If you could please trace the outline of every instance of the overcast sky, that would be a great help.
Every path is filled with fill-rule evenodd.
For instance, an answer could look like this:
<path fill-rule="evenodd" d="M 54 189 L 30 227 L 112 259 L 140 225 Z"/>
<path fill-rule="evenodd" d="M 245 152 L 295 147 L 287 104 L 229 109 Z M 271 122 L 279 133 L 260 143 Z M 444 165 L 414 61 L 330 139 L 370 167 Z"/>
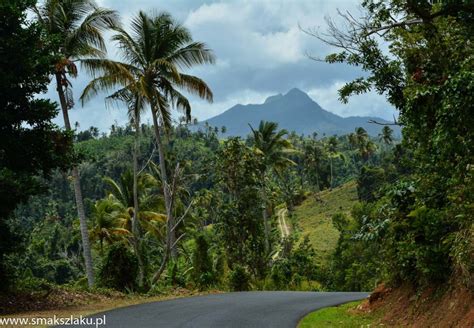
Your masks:
<path fill-rule="evenodd" d="M 348 104 L 341 104 L 338 100 L 337 90 L 346 82 L 363 74 L 360 70 L 344 65 L 331 65 L 310 60 L 306 54 L 323 57 L 331 51 L 328 47 L 300 30 L 298 25 L 307 28 L 325 28 L 324 16 L 335 17 L 337 8 L 358 14 L 358 0 L 241 0 L 219 1 L 184 0 L 98 0 L 101 6 L 118 10 L 126 28 L 133 16 L 140 10 L 150 13 L 154 11 L 167 11 L 189 28 L 195 40 L 205 42 L 215 53 L 217 60 L 215 65 L 196 68 L 190 72 L 204 79 L 214 91 L 214 103 L 210 104 L 190 96 L 193 117 L 203 120 L 219 114 L 236 104 L 261 103 L 269 96 L 278 93 L 284 93 L 295 86 L 306 92 L 325 109 L 342 116 L 368 115 L 391 119 L 395 112 L 382 96 L 372 93 L 351 98 Z M 86 129 L 91 125 L 99 127 L 101 131 L 107 132 L 114 122 L 124 124 L 127 119 L 124 108 L 105 108 L 103 96 L 98 96 L 83 106 L 77 101 L 70 113 L 71 122 L 79 121 L 81 129 Z M 81 74 L 73 82 L 73 89 L 75 96 L 79 96 L 90 77 L 85 74 Z M 118 58 L 115 45 L 108 41 L 109 57 Z M 46 95 L 52 99 L 58 100 L 53 87 Z M 57 123 L 62 126 L 62 117 L 58 116 Z"/>

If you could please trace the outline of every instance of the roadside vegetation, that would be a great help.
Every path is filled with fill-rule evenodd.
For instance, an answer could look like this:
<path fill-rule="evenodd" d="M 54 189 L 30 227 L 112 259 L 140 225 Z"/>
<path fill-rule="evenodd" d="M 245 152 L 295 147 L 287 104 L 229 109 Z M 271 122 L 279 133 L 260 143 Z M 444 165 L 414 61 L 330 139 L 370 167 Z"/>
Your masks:
<path fill-rule="evenodd" d="M 341 327 L 345 328 L 364 327 L 371 327 L 375 325 L 378 319 L 380 319 L 380 313 L 372 313 L 368 314 L 357 310 L 357 306 L 362 302 L 351 302 L 339 306 L 326 308 L 313 312 L 302 319 L 298 324 L 298 328 L 305 328 L 326 327 L 330 328 Z"/>
<path fill-rule="evenodd" d="M 340 89 L 340 99 L 345 103 L 350 96 L 374 90 L 385 96 L 401 115 L 393 124 L 403 126 L 401 140 L 388 125 L 380 126 L 380 135 L 371 137 L 363 128 L 355 127 L 352 134 L 336 136 L 317 135 L 301 136 L 263 120 L 246 138 L 221 138 L 227 128 L 207 126 L 198 131 L 192 127 L 192 105 L 187 97 L 191 94 L 212 102 L 213 92 L 203 79 L 188 74 L 192 68 L 215 63 L 213 51 L 203 42 L 194 40 L 190 31 L 167 13 L 136 13 L 129 26 L 123 26 L 117 12 L 99 7 L 91 0 L 63 0 L 59 1 L 7 0 L 0 2 L 1 71 L 0 188 L 0 312 L 7 313 L 12 300 L 35 295 L 47 299 L 63 287 L 83 292 L 111 290 L 125 295 L 162 296 L 177 290 L 199 291 L 286 290 L 371 291 L 382 283 L 396 290 L 407 284 L 414 295 L 428 289 L 445 291 L 454 285 L 471 303 L 474 274 L 473 222 L 474 172 L 474 90 L 474 8 L 466 1 L 362 1 L 366 15 L 359 19 L 341 12 L 347 31 L 329 19 L 327 34 L 305 31 L 341 51 L 325 57 L 327 62 L 360 66 L 367 74 Z M 81 110 L 72 94 L 74 79 L 79 73 L 90 77 L 90 83 L 80 92 L 82 104 L 94 97 L 105 97 L 105 103 L 126 109 L 130 121 L 122 127 L 111 121 L 109 132 L 68 121 L 68 110 Z M 317 313 L 308 320 L 331 320 L 340 312 L 342 320 L 366 322 L 371 317 L 352 315 L 346 306 Z M 35 97 L 55 82 L 65 123 L 63 130 L 50 122 L 60 111 L 57 103 Z M 103 37 L 107 32 L 121 53 L 120 61 L 109 60 Z M 151 112 L 152 124 L 142 123 L 143 112 Z M 381 50 L 380 38 L 388 45 L 389 56 Z M 173 121 L 173 111 L 178 111 L 180 118 Z M 15 311 L 29 310 L 27 304 Z"/>

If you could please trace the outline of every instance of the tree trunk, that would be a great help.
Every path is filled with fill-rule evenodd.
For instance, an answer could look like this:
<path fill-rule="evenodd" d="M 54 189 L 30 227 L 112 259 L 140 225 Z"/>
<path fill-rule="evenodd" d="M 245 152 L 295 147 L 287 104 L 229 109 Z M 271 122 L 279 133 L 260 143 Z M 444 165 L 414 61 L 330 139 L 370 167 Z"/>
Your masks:
<path fill-rule="evenodd" d="M 72 167 L 73 182 L 77 211 L 79 216 L 81 236 L 83 247 L 83 252 L 89 288 L 92 288 L 94 284 L 93 264 L 90 246 L 88 230 L 82 196 L 79 172 L 77 166 Z M 57 90 L 59 97 L 64 120 L 65 127 L 67 131 L 71 131 L 71 127 L 68 114 L 68 107 L 63 89 L 61 73 L 56 73 Z"/>
<path fill-rule="evenodd" d="M 172 210 L 172 203 L 170 186 L 167 175 L 165 158 L 163 146 L 160 133 L 160 124 L 159 126 L 156 110 L 152 107 L 152 114 L 154 129 L 155 136 L 157 144 L 159 154 L 161 177 L 163 188 L 167 218 L 167 227 L 166 244 L 163 257 L 162 264 L 152 280 L 153 283 L 157 281 L 162 273 L 169 258 L 169 252 L 171 253 L 171 257 L 176 257 L 177 255 L 176 247 L 175 242 L 176 241 L 174 225 L 175 225 Z"/>
<path fill-rule="evenodd" d="M 333 160 L 331 156 L 330 161 L 330 190 L 334 189 L 333 188 Z"/>
<path fill-rule="evenodd" d="M 264 226 L 265 240 L 265 245 L 264 243 L 265 249 L 265 255 L 268 256 L 270 252 L 270 231 L 269 226 L 267 209 L 266 205 L 266 201 L 264 199 L 265 205 L 262 213 L 263 215 Z"/>
<path fill-rule="evenodd" d="M 267 201 L 265 183 L 265 177 L 266 175 L 264 171 L 262 175 L 263 177 L 263 184 L 261 192 L 262 192 L 263 207 L 262 214 L 264 226 L 264 233 L 265 241 L 264 246 L 265 256 L 268 256 L 270 252 L 270 232 L 268 218 L 267 205 Z"/>
<path fill-rule="evenodd" d="M 139 129 L 138 115 L 135 112 L 135 136 L 133 154 L 133 191 L 134 213 L 132 220 L 132 229 L 133 239 L 132 243 L 137 257 L 139 270 L 138 275 L 138 284 L 140 288 L 143 288 L 144 284 L 145 271 L 143 257 L 140 248 L 140 235 L 138 217 L 139 210 L 138 195 L 138 156 Z"/>

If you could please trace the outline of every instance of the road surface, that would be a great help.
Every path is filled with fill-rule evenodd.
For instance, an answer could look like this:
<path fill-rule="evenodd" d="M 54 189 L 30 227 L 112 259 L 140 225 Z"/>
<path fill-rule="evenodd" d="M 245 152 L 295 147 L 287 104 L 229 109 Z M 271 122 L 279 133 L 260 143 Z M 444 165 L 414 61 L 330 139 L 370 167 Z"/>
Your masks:
<path fill-rule="evenodd" d="M 232 293 L 209 295 L 177 299 L 130 306 L 109 311 L 94 315 L 94 317 L 102 317 L 106 315 L 106 327 L 138 327 L 189 328 L 193 327 L 206 328 L 263 328 L 267 327 L 276 328 L 295 328 L 300 319 L 308 313 L 320 308 L 331 306 L 347 302 L 366 298 L 369 293 L 345 292 L 240 292 Z"/>

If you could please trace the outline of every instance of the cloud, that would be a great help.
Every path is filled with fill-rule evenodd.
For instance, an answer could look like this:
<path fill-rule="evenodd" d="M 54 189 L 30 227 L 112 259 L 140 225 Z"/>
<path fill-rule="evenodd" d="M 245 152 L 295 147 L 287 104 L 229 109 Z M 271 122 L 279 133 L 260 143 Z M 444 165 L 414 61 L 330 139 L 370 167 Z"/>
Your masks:
<path fill-rule="evenodd" d="M 323 108 L 343 117 L 352 116 L 374 116 L 383 118 L 387 120 L 393 120 L 394 115 L 397 116 L 397 113 L 394 108 L 388 105 L 383 95 L 380 95 L 373 91 L 362 95 L 356 95 L 349 98 L 349 101 L 346 105 L 339 101 L 338 91 L 345 83 L 341 81 L 337 81 L 328 87 L 313 88 L 308 91 L 308 95 L 316 101 Z"/>
<path fill-rule="evenodd" d="M 118 10 L 123 18 L 125 29 L 129 24 L 130 20 L 140 9 L 148 13 L 164 10 L 169 12 L 191 30 L 195 40 L 206 42 L 218 58 L 216 64 L 193 68 L 188 73 L 197 75 L 206 81 L 214 91 L 214 104 L 209 104 L 193 96 L 189 97 L 193 110 L 193 115 L 200 120 L 206 119 L 218 114 L 238 103 L 260 103 L 269 95 L 287 91 L 295 86 L 309 92 L 324 108 L 342 115 L 372 115 L 390 118 L 393 111 L 383 98 L 374 94 L 362 95 L 352 99 L 347 105 L 340 104 L 337 99 L 337 88 L 343 83 L 360 76 L 362 72 L 357 68 L 341 64 L 332 65 L 308 59 L 307 52 L 322 58 L 330 52 L 331 48 L 300 30 L 299 26 L 309 28 L 325 26 L 324 16 L 336 16 L 337 8 L 357 12 L 358 0 L 300 0 L 296 1 L 278 0 L 239 0 L 217 1 L 185 0 L 163 1 L 158 4 L 153 0 L 99 0 L 100 5 Z M 120 123 L 126 122 L 125 110 L 105 110 L 103 97 L 98 96 L 81 108 L 79 103 L 71 113 L 71 120 L 78 120 L 83 128 L 93 125 L 105 131 L 116 120 Z M 78 96 L 90 78 L 81 72 L 79 76 L 74 82 L 74 93 Z M 111 58 L 117 58 L 116 46 L 109 42 L 108 48 Z M 54 88 L 47 95 L 57 100 Z M 57 123 L 63 122 L 59 116 Z"/>

